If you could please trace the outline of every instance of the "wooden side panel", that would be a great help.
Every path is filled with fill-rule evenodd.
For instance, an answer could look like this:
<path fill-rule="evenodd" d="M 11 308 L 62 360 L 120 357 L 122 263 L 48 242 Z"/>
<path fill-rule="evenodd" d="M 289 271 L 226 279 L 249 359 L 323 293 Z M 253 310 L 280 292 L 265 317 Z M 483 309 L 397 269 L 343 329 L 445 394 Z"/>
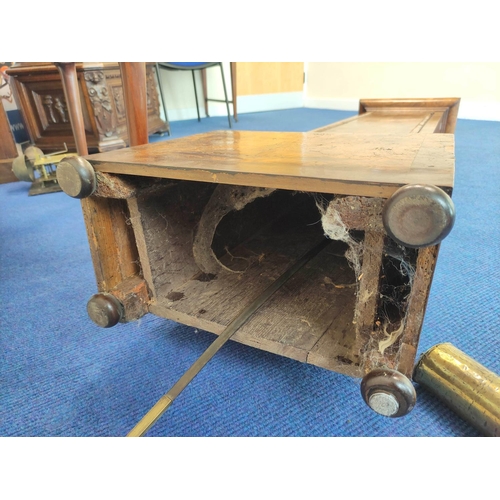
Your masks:
<path fill-rule="evenodd" d="M 138 197 L 135 201 L 130 200 L 129 205 L 131 209 L 131 221 L 134 229 L 144 274 L 154 298 L 167 294 L 195 274 L 199 271 L 192 254 L 193 236 L 196 225 L 199 221 L 203 209 L 211 195 L 215 185 L 195 183 L 179 183 L 158 194 L 145 197 Z"/>
<path fill-rule="evenodd" d="M 0 144 L 0 160 L 11 159 L 17 158 L 18 154 L 15 142 L 10 126 L 7 116 L 7 114 L 2 104 L 0 102 L 0 135 L 1 139 Z"/>
<path fill-rule="evenodd" d="M 401 345 L 398 354 L 398 370 L 411 377 L 419 339 L 431 286 L 440 245 L 421 249 L 419 250 L 411 294 L 409 301 L 406 326 L 401 339 Z"/>
<path fill-rule="evenodd" d="M 359 287 L 354 321 L 356 325 L 356 331 L 359 342 L 363 342 L 369 337 L 373 330 L 375 319 L 376 308 L 378 303 L 378 294 L 385 235 L 383 232 L 370 231 L 366 231 L 363 246 L 363 260 L 359 282 Z"/>
<path fill-rule="evenodd" d="M 130 223 L 126 200 L 91 197 L 82 200 L 82 208 L 86 225 L 88 238 L 99 291 L 109 291 L 131 276 L 139 275 L 140 271 L 138 254 L 132 229 Z"/>

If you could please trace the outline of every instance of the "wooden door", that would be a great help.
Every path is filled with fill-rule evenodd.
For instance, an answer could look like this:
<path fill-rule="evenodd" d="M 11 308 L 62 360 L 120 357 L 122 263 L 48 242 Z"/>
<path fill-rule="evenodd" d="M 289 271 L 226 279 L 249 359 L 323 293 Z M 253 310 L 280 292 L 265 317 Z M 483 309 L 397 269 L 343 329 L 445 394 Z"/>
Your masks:
<path fill-rule="evenodd" d="M 238 96 L 267 94 L 295 92 L 302 92 L 304 80 L 304 62 L 237 62 L 237 78 Z"/>

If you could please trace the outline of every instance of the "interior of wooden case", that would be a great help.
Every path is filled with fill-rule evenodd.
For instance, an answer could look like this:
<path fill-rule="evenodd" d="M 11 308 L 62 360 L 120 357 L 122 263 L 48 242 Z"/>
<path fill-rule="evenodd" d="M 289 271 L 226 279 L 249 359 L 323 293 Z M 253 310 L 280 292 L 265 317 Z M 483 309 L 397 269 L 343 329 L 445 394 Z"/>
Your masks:
<path fill-rule="evenodd" d="M 150 310 L 153 314 L 218 334 L 249 304 L 299 259 L 325 239 L 319 208 L 335 196 L 278 190 L 250 202 L 239 210 L 230 210 L 217 225 L 211 246 L 219 266 L 218 272 L 205 273 L 196 262 L 193 248 L 202 215 L 218 185 L 209 183 L 181 181 L 172 184 L 160 193 L 137 198 L 129 205 L 131 221 L 136 235 L 142 270 L 152 295 Z M 273 295 L 235 334 L 233 340 L 352 376 L 363 376 L 362 353 L 370 339 L 359 338 L 354 321 L 358 287 L 357 278 L 351 264 L 344 255 L 348 247 L 344 242 L 331 240 L 329 244 L 314 257 Z M 391 256 L 386 253 L 379 286 L 403 289 L 409 286 L 398 272 L 390 273 L 400 265 L 391 265 Z M 395 324 L 402 319 L 401 309 L 381 300 L 375 321 L 388 317 Z M 363 242 L 364 232 L 359 231 L 352 233 L 358 242 Z"/>

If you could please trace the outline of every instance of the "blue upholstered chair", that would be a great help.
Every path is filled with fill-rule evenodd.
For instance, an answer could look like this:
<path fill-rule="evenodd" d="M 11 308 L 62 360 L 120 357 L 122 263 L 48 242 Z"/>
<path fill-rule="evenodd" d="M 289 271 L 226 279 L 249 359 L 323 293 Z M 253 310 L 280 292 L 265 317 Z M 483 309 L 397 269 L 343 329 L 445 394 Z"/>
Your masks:
<path fill-rule="evenodd" d="M 198 121 L 201 120 L 200 115 L 195 75 L 196 70 L 204 70 L 211 67 L 218 66 L 220 67 L 221 74 L 224 92 L 225 100 L 207 98 L 206 93 L 206 88 L 205 73 L 202 71 L 204 85 L 204 96 L 205 110 L 208 117 L 208 101 L 225 102 L 228 116 L 229 127 L 232 128 L 229 106 L 223 68 L 221 62 L 158 62 L 156 65 L 158 80 L 165 116 L 168 121 L 165 100 L 163 94 L 160 73 L 161 75 L 161 69 L 170 70 L 185 71 L 187 70 L 192 72 L 193 84 L 195 93 L 196 105 L 198 116 Z"/>

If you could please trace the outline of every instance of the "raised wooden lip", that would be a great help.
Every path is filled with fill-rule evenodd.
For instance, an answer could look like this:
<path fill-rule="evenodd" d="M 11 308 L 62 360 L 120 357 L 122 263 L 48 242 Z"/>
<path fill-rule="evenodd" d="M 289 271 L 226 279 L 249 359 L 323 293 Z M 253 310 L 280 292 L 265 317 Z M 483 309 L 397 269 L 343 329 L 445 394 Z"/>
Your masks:
<path fill-rule="evenodd" d="M 448 97 L 444 98 L 436 97 L 434 98 L 394 98 L 388 99 L 384 98 L 374 99 L 360 99 L 359 104 L 359 115 L 381 108 L 390 109 L 419 109 L 440 110 L 447 111 L 447 116 L 445 133 L 454 133 L 456 125 L 461 98 L 455 97 Z"/>

